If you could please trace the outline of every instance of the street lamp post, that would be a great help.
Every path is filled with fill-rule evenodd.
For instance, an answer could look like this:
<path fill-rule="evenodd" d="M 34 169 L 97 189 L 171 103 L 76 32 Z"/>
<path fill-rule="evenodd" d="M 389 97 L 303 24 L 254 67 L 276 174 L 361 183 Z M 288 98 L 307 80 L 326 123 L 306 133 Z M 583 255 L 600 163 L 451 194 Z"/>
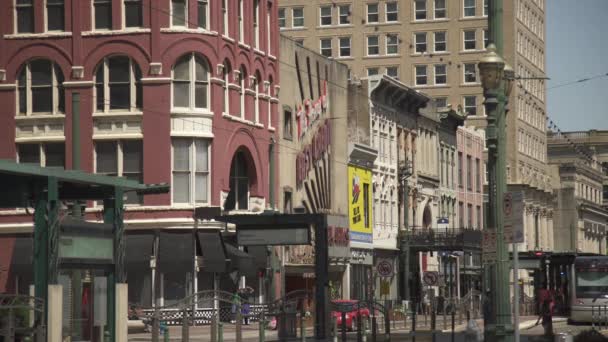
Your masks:
<path fill-rule="evenodd" d="M 487 275 L 485 287 L 486 293 L 491 292 L 487 301 L 488 309 L 486 313 L 491 317 L 484 317 L 486 340 L 497 341 L 513 341 L 513 326 L 511 320 L 511 313 L 509 279 L 510 263 L 507 245 L 504 239 L 504 218 L 502 212 L 504 194 L 506 190 L 506 115 L 505 110 L 512 85 L 513 71 L 511 67 L 505 66 L 505 62 L 497 52 L 495 44 L 489 44 L 487 54 L 480 60 L 479 65 L 482 86 L 484 90 L 485 103 L 487 116 L 486 143 L 488 151 L 489 196 L 488 229 L 496 229 L 496 262 L 488 265 Z M 496 3 L 500 1 L 493 1 L 494 9 L 498 7 Z M 499 33 L 494 37 L 501 38 Z"/>

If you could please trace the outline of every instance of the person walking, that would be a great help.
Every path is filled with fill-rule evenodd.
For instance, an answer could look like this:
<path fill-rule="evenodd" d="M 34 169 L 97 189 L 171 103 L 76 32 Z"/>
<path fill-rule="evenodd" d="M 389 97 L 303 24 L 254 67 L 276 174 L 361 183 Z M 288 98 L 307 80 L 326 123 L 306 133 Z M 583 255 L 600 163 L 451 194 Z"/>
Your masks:
<path fill-rule="evenodd" d="M 232 300 L 232 304 L 231 311 L 233 319 L 232 319 L 231 323 L 236 323 L 237 315 L 237 310 L 241 310 L 241 299 L 237 291 L 233 295 Z"/>

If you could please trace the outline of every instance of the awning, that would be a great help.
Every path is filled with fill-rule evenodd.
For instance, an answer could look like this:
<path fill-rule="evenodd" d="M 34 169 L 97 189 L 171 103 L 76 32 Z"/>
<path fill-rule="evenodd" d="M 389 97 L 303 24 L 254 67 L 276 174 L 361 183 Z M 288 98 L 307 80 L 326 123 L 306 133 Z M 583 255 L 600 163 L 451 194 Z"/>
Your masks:
<path fill-rule="evenodd" d="M 13 272 L 19 270 L 20 272 L 33 273 L 33 264 L 34 256 L 33 243 L 33 239 L 32 235 L 19 235 L 15 236 L 15 242 L 12 255 L 11 261 L 10 261 L 13 267 Z"/>
<path fill-rule="evenodd" d="M 231 261 L 230 266 L 231 270 L 238 270 L 240 275 L 255 275 L 257 270 L 254 266 L 254 258 L 250 255 L 229 244 L 225 244 L 227 255 Z"/>
<path fill-rule="evenodd" d="M 197 232 L 198 238 L 198 243 L 203 256 L 203 271 L 210 273 L 222 273 L 227 271 L 226 251 L 219 231 L 200 232 Z"/>
<path fill-rule="evenodd" d="M 130 263 L 149 263 L 150 259 L 153 254 L 153 250 L 154 236 L 152 233 L 130 233 L 126 235 L 126 249 L 125 262 Z"/>
<path fill-rule="evenodd" d="M 160 235 L 159 258 L 159 266 L 162 272 L 180 272 L 184 270 L 192 270 L 194 259 L 193 243 L 192 239 L 193 235 L 191 231 L 186 232 L 161 232 Z"/>
<path fill-rule="evenodd" d="M 256 270 L 261 270 L 266 269 L 268 265 L 267 261 L 268 257 L 268 251 L 266 246 L 248 246 L 247 248 L 247 252 L 253 257 Z"/>

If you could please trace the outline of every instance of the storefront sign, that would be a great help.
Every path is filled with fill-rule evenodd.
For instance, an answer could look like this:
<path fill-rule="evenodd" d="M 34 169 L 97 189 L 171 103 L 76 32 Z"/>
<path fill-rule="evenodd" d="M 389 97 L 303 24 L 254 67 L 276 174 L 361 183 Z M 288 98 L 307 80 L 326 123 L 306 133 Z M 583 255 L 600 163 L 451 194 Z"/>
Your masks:
<path fill-rule="evenodd" d="M 323 81 L 322 88 L 322 93 L 320 98 L 314 101 L 310 99 L 304 101 L 304 103 L 298 107 L 298 110 L 296 116 L 298 131 L 298 137 L 301 139 L 312 126 L 313 123 L 317 120 L 324 114 L 327 109 L 328 105 L 327 88 L 327 81 Z"/>
<path fill-rule="evenodd" d="M 260 229 L 237 229 L 237 237 L 238 245 L 243 246 L 292 245 L 307 245 L 311 243 L 310 231 L 310 227 L 299 227 L 295 228 L 286 228 L 278 229 L 274 228 Z"/>
<path fill-rule="evenodd" d="M 296 184 L 299 189 L 301 187 L 303 182 L 307 177 L 314 164 L 322 158 L 328 150 L 331 144 L 331 126 L 329 120 L 327 120 L 320 125 L 318 131 L 312 139 L 311 143 L 303 148 L 303 149 L 298 155 L 296 159 Z"/>
<path fill-rule="evenodd" d="M 372 179 L 372 175 L 371 171 L 349 165 L 348 170 L 348 189 L 349 211 L 349 224 L 351 239 L 353 241 L 368 243 L 372 243 L 372 213 L 371 209 L 372 203 L 371 185 Z"/>
<path fill-rule="evenodd" d="M 346 259 L 350 258 L 350 240 L 347 217 L 338 215 L 328 215 L 327 218 L 328 250 L 328 256 L 332 259 L 340 258 L 341 259 Z"/>

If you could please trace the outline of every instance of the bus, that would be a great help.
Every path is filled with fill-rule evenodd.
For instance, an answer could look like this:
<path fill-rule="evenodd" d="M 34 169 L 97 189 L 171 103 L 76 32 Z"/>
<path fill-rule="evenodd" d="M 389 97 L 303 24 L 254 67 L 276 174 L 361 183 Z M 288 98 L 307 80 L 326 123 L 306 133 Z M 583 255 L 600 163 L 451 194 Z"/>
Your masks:
<path fill-rule="evenodd" d="M 603 316 L 604 307 L 608 307 L 608 256 L 586 256 L 582 257 L 576 257 L 573 267 L 573 276 L 574 281 L 571 282 L 571 303 L 570 320 L 574 322 L 592 322 L 593 318 L 592 313 L 595 312 L 596 316 L 598 308 L 601 307 Z"/>

